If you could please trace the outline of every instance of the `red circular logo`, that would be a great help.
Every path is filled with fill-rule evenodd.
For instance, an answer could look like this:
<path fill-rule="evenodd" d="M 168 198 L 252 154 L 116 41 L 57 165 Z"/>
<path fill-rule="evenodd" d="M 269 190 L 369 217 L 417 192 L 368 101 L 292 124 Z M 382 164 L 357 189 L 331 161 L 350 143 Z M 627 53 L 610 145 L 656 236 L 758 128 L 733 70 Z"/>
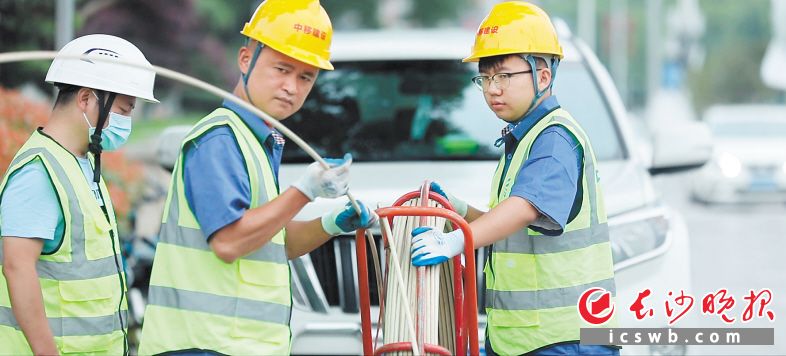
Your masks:
<path fill-rule="evenodd" d="M 605 289 L 596 287 L 586 290 L 581 296 L 578 302 L 578 311 L 582 318 L 587 322 L 594 325 L 599 325 L 605 323 L 613 316 L 614 310 L 614 306 L 611 300 L 611 292 L 605 290 Z M 593 295 L 599 295 L 595 299 L 589 300 Z"/>

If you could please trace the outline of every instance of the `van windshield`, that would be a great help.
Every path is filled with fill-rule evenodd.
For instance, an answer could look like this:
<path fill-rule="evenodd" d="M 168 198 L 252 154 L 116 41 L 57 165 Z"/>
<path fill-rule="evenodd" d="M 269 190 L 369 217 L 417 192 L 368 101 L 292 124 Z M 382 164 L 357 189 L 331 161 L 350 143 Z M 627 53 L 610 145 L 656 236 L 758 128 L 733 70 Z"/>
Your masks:
<path fill-rule="evenodd" d="M 336 70 L 321 72 L 312 91 L 301 110 L 284 123 L 307 141 L 323 156 L 334 157 L 350 151 L 356 161 L 485 160 L 498 160 L 502 150 L 493 145 L 505 124 L 495 116 L 485 103 L 482 93 L 469 80 L 477 74 L 477 65 L 445 60 L 367 61 L 334 63 Z M 602 160 L 622 158 L 623 153 L 614 123 L 601 93 L 585 67 L 577 63 L 564 62 L 559 69 L 555 90 L 560 103 L 580 121 L 593 141 L 597 159 Z M 284 162 L 293 163 L 311 162 L 311 158 L 297 147 L 288 146 L 284 153 Z"/>

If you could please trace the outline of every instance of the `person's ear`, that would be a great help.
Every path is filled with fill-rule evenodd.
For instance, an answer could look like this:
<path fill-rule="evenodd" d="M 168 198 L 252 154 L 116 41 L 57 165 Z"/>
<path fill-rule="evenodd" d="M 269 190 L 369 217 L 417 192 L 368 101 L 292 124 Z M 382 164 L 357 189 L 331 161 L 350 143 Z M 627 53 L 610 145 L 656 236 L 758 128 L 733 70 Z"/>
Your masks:
<path fill-rule="evenodd" d="M 538 71 L 538 87 L 542 90 L 548 86 L 551 82 L 552 78 L 552 73 L 550 68 L 546 67 Z"/>
<path fill-rule="evenodd" d="M 251 50 L 248 46 L 241 46 L 238 52 L 238 66 L 242 74 L 244 75 L 248 72 L 252 55 L 253 54 Z"/>
<path fill-rule="evenodd" d="M 89 99 L 93 96 L 92 89 L 86 88 L 80 88 L 77 92 L 75 96 L 75 100 L 76 104 L 82 112 L 87 112 L 89 107 Z"/>

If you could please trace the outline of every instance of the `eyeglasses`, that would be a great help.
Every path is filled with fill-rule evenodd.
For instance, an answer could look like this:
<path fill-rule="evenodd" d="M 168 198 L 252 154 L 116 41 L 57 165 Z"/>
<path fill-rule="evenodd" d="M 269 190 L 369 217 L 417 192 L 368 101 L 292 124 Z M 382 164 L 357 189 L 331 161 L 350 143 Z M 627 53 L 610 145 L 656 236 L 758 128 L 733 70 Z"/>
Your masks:
<path fill-rule="evenodd" d="M 471 79 L 478 89 L 484 92 L 487 92 L 489 88 L 492 81 L 498 89 L 505 89 L 509 87 L 510 83 L 510 77 L 519 74 L 531 73 L 532 71 L 530 68 L 530 70 L 508 73 L 497 73 L 492 76 L 488 76 L 482 75 L 476 76 Z M 542 69 L 541 67 L 536 70 Z"/>

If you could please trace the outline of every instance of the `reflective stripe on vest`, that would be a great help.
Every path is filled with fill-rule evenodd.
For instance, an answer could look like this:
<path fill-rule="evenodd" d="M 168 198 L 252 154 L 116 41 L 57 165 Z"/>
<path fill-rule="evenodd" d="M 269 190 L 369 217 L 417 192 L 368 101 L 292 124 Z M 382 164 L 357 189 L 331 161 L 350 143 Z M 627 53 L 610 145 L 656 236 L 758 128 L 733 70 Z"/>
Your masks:
<path fill-rule="evenodd" d="M 61 353 L 84 352 L 122 353 L 124 344 L 121 321 L 117 311 L 122 295 L 115 258 L 119 258 L 119 251 L 113 249 L 110 235 L 114 240 L 114 245 L 119 247 L 119 240 L 110 232 L 116 229 L 113 208 L 103 180 L 99 183 L 105 202 L 110 221 L 107 221 L 90 188 L 75 157 L 50 138 L 36 131 L 15 156 L 0 187 L 0 193 L 4 190 L 10 176 L 33 160 L 40 160 L 50 178 L 64 216 L 64 233 L 62 245 L 53 254 L 40 256 L 36 264 L 46 315 L 57 346 Z M 12 312 L 5 276 L 0 273 L 0 340 L 4 340 L 0 353 L 26 354 L 32 352 Z M 124 299 L 121 308 L 123 322 L 127 321 L 127 308 Z M 3 249 L 0 245 L 0 271 L 4 256 Z"/>
<path fill-rule="evenodd" d="M 161 306 L 178 305 L 183 309 L 231 317 L 235 317 L 281 324 L 289 324 L 289 308 L 285 305 L 242 298 L 237 298 L 237 305 L 227 304 L 224 297 L 202 292 L 189 291 L 159 286 L 150 286 L 151 296 L 148 304 Z"/>
<path fill-rule="evenodd" d="M 260 249 L 230 264 L 225 263 L 216 257 L 187 202 L 183 182 L 183 147 L 216 126 L 228 126 L 232 131 L 245 162 L 251 189 L 251 209 L 264 204 L 278 196 L 275 178 L 264 148 L 247 126 L 231 111 L 222 108 L 216 110 L 194 126 L 181 145 L 181 152 L 175 167 L 167 201 L 151 279 L 148 304 L 139 354 L 151 354 L 188 349 L 205 349 L 227 354 L 276 354 L 289 353 L 291 301 L 289 268 L 285 247 L 285 234 L 283 230 Z"/>
<path fill-rule="evenodd" d="M 532 145 L 539 134 L 549 126 L 560 125 L 572 133 L 584 150 L 581 182 L 583 191 L 579 213 L 565 228 L 560 236 L 546 236 L 527 228 L 519 231 L 493 245 L 493 255 L 485 266 L 486 278 L 486 303 L 489 336 L 493 350 L 501 354 L 523 354 L 554 343 L 579 340 L 579 328 L 590 326 L 582 323 L 577 312 L 577 302 L 582 292 L 593 287 L 600 287 L 615 293 L 613 266 L 608 228 L 602 193 L 597 177 L 595 156 L 586 134 L 579 125 L 565 110 L 557 109 L 542 119 L 524 136 L 516 149 L 507 172 L 503 178 L 504 155 L 492 181 L 490 207 L 494 207 L 509 196 L 517 175 L 529 155 Z"/>
<path fill-rule="evenodd" d="M 48 324 L 54 336 L 85 336 L 107 334 L 121 330 L 119 318 L 115 315 L 106 315 L 95 317 L 70 317 L 48 318 Z M 11 308 L 7 307 L 0 307 L 0 325 L 9 326 L 20 331 L 21 330 L 14 316 Z"/>

